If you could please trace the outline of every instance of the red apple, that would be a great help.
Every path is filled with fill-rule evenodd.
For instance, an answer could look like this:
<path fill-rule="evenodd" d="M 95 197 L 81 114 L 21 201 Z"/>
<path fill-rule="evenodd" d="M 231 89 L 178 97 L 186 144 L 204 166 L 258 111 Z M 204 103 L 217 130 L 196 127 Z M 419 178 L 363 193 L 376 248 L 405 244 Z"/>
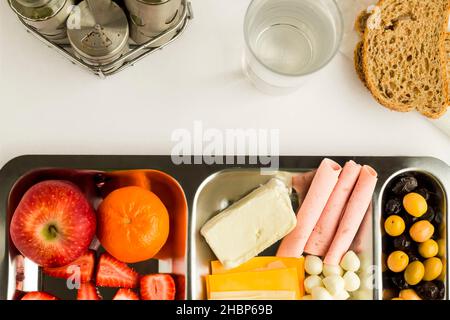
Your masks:
<path fill-rule="evenodd" d="M 96 216 L 92 207 L 79 188 L 70 182 L 64 181 L 44 181 L 33 186 L 25 193 L 14 213 L 10 227 L 11 239 L 18 250 L 26 257 L 43 267 L 59 267 L 64 266 L 74 261 L 87 251 L 96 231 Z"/>

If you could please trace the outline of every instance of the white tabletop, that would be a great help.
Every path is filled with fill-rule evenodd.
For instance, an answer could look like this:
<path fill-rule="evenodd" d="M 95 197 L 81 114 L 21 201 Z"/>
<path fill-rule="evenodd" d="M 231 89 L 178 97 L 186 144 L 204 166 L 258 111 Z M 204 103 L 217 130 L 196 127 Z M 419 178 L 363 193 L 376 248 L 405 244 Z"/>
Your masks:
<path fill-rule="evenodd" d="M 340 54 L 324 69 L 314 76 L 295 94 L 281 97 L 265 96 L 252 87 L 241 72 L 241 57 L 243 49 L 242 22 L 249 0 L 192 0 L 195 18 L 184 35 L 169 47 L 145 59 L 134 67 L 106 80 L 100 80 L 70 63 L 27 33 L 8 7 L 7 1 L 0 1 L 0 166 L 20 154 L 169 154 L 174 144 L 171 140 L 172 131 L 179 128 L 192 130 L 195 120 L 201 120 L 204 127 L 222 130 L 239 128 L 280 129 L 280 152 L 285 155 L 342 155 L 349 156 L 366 155 L 433 156 L 450 163 L 450 139 L 419 114 L 415 113 L 404 114 L 392 112 L 378 105 L 359 81 L 354 71 L 352 62 Z"/>

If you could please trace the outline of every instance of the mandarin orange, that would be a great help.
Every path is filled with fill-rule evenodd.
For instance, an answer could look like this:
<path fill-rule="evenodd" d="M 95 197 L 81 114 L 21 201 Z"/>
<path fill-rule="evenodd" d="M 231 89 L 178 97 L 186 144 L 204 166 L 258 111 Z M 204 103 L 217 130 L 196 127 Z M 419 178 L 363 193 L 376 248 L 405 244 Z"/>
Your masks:
<path fill-rule="evenodd" d="M 146 260 L 152 258 L 164 246 L 169 234 L 169 217 L 168 212 L 164 204 L 153 192 L 141 187 L 132 186 L 118 189 L 110 193 L 100 205 L 98 213 L 98 225 L 97 236 L 105 250 L 114 257 L 119 260 L 128 263 L 134 263 Z"/>

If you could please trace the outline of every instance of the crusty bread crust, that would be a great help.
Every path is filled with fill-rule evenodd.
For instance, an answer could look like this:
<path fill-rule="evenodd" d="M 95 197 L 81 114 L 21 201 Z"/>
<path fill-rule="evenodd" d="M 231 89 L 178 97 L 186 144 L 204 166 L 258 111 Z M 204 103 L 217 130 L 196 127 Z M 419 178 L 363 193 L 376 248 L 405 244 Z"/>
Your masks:
<path fill-rule="evenodd" d="M 392 91 L 381 86 L 386 84 L 374 74 L 370 69 L 370 59 L 369 48 L 372 34 L 369 32 L 376 32 L 380 30 L 371 30 L 368 26 L 369 21 L 373 25 L 375 14 L 360 13 L 355 24 L 355 28 L 362 36 L 362 42 L 358 43 L 355 52 L 355 68 L 360 78 L 378 102 L 384 106 L 390 109 L 401 112 L 407 112 L 416 109 L 424 115 L 430 118 L 438 118 L 446 112 L 449 98 L 449 86 L 447 70 L 447 55 L 446 44 L 450 45 L 450 41 L 446 41 L 448 19 L 448 15 L 450 11 L 450 1 L 446 0 L 440 4 L 446 7 L 445 21 L 440 28 L 442 33 L 439 36 L 439 61 L 440 67 L 434 64 L 434 70 L 440 74 L 437 78 L 435 86 L 435 93 L 431 87 L 431 82 L 428 88 L 430 92 L 414 92 L 416 95 L 405 90 L 402 83 L 394 83 Z M 420 79 L 415 79 L 412 75 L 421 74 L 407 69 L 403 74 L 399 74 L 400 71 L 389 69 L 386 64 L 386 70 L 380 73 L 389 72 L 402 77 L 407 75 L 411 77 L 411 81 L 420 81 Z M 378 9 L 377 15 L 383 14 L 382 10 L 385 8 L 385 3 L 397 5 L 402 0 L 380 0 L 377 5 Z M 401 101 L 397 101 L 393 98 L 397 93 L 397 97 L 405 92 L 407 97 Z M 395 25 L 402 18 L 401 16 L 393 23 L 391 31 L 395 29 Z M 422 1 L 430 1 L 433 3 L 437 0 L 419 0 Z M 400 86 L 402 91 L 395 91 Z M 386 34 L 382 34 L 378 37 L 384 37 Z M 401 61 L 395 64 L 400 66 Z M 419 90 L 416 86 L 413 90 Z M 410 2 L 419 3 L 414 0 Z M 378 18 L 383 19 L 380 15 Z M 409 19 L 414 22 L 415 20 Z"/>
<path fill-rule="evenodd" d="M 362 57 L 363 51 L 362 53 L 363 45 L 363 41 L 359 41 L 357 45 L 354 52 L 354 57 L 355 69 L 358 75 L 358 76 L 365 86 L 367 87 L 365 76 L 362 64 Z"/>
<path fill-rule="evenodd" d="M 367 20 L 370 16 L 371 15 L 367 10 L 363 10 L 357 17 L 354 27 L 355 29 L 361 37 L 361 39 L 364 35 L 365 30 L 367 22 Z"/>

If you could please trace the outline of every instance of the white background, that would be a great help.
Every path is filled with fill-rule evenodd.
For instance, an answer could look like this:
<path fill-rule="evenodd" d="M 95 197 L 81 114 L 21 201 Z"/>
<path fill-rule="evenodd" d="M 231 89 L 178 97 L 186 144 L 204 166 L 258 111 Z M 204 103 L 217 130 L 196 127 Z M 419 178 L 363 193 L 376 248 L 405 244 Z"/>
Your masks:
<path fill-rule="evenodd" d="M 382 155 L 435 156 L 450 164 L 450 139 L 417 113 L 404 114 L 392 112 L 378 105 L 359 81 L 354 71 L 352 62 L 340 54 L 295 94 L 282 97 L 267 96 L 256 91 L 242 75 L 240 66 L 243 47 L 242 23 L 248 0 L 193 0 L 195 18 L 182 38 L 169 47 L 147 58 L 136 66 L 106 80 L 101 80 L 71 64 L 27 33 L 10 10 L 5 0 L 0 2 L 0 166 L 17 155 L 36 153 L 59 154 L 169 154 L 173 145 L 171 135 L 174 129 L 181 128 L 192 130 L 194 120 L 202 120 L 205 127 L 221 129 L 244 128 L 280 129 L 280 152 L 286 155 Z"/>

